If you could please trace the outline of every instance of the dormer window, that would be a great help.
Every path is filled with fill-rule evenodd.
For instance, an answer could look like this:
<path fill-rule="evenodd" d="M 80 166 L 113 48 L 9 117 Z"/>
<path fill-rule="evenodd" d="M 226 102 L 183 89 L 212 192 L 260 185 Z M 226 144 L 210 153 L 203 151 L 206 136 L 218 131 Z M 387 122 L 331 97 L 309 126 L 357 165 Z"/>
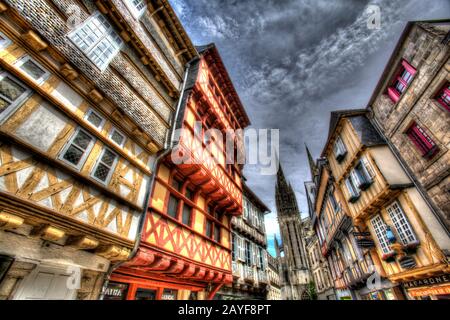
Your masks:
<path fill-rule="evenodd" d="M 338 162 L 341 162 L 345 157 L 347 153 L 347 150 L 341 138 L 342 137 L 338 137 L 334 145 L 334 151 L 335 157 Z"/>
<path fill-rule="evenodd" d="M 146 9 L 146 1 L 144 0 L 125 0 L 125 2 L 128 8 L 132 14 L 136 19 L 139 19 L 145 11 Z"/>
<path fill-rule="evenodd" d="M 450 82 L 447 81 L 440 91 L 436 97 L 437 102 L 444 108 L 448 111 L 450 111 Z"/>
<path fill-rule="evenodd" d="M 439 148 L 433 140 L 421 126 L 414 122 L 409 128 L 406 133 L 409 138 L 414 144 L 420 152 L 422 156 L 427 159 L 431 159 L 439 152 Z"/>
<path fill-rule="evenodd" d="M 389 96 L 394 103 L 398 102 L 401 96 L 406 90 L 410 84 L 417 70 L 411 66 L 406 60 L 403 60 L 391 83 L 391 84 L 387 91 Z"/>

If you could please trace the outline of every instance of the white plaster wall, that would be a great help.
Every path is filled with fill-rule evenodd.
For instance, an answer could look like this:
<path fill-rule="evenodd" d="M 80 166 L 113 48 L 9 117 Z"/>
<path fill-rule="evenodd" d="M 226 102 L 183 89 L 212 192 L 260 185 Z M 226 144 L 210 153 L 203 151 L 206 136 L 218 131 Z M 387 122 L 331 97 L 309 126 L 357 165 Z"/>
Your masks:
<path fill-rule="evenodd" d="M 68 122 L 68 118 L 63 115 L 58 111 L 51 107 L 46 103 L 42 103 L 15 131 L 16 136 L 44 152 L 48 150 L 55 141 L 57 137 L 64 128 Z"/>
<path fill-rule="evenodd" d="M 400 164 L 391 151 L 388 146 L 380 146 L 378 147 L 374 147 L 370 149 L 370 153 L 377 166 L 383 175 L 386 180 L 390 185 L 399 184 L 407 184 L 412 182 L 402 168 Z"/>

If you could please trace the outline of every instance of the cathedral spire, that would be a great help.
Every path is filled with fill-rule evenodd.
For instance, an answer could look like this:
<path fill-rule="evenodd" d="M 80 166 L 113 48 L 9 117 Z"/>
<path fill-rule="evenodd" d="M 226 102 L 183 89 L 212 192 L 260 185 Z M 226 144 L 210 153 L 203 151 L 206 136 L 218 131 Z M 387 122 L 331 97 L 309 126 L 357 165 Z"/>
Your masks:
<path fill-rule="evenodd" d="M 314 179 L 314 177 L 317 175 L 318 171 L 316 163 L 313 158 L 311 153 L 306 143 L 305 142 L 305 146 L 308 158 L 309 166 L 310 167 L 311 179 L 315 180 Z"/>

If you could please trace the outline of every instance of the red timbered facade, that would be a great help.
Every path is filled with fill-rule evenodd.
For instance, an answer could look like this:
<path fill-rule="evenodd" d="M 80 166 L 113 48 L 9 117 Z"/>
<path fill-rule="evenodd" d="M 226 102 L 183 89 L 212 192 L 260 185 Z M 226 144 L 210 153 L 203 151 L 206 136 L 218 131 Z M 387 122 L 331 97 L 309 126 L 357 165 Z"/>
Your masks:
<path fill-rule="evenodd" d="M 211 299 L 224 283 L 232 283 L 231 256 L 231 216 L 242 214 L 242 187 L 241 176 L 242 164 L 238 164 L 238 151 L 242 151 L 242 142 L 235 130 L 242 130 L 250 124 L 248 118 L 215 46 L 210 45 L 198 48 L 199 58 L 190 62 L 184 90 L 175 127 L 181 132 L 175 148 L 159 164 L 152 192 L 145 226 L 140 247 L 136 256 L 113 273 L 109 288 L 116 288 L 115 292 L 127 299 Z M 231 151 L 226 149 L 226 135 L 233 141 Z"/>

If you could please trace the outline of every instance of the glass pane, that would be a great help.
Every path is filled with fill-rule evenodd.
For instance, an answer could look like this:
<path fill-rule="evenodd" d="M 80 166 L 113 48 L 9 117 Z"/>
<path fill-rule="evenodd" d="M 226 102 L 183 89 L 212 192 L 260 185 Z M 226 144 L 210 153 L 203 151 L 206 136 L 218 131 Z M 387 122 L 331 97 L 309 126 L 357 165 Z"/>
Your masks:
<path fill-rule="evenodd" d="M 18 83 L 7 77 L 0 81 L 0 93 L 4 95 L 4 96 L 12 101 L 14 101 L 23 94 L 26 90 L 25 88 L 18 84 Z"/>
<path fill-rule="evenodd" d="M 82 131 L 79 131 L 76 137 L 74 138 L 73 143 L 79 147 L 84 150 L 86 150 L 91 140 L 91 137 Z"/>
<path fill-rule="evenodd" d="M 215 223 L 214 234 L 214 240 L 218 242 L 220 242 L 220 226 L 216 224 Z"/>
<path fill-rule="evenodd" d="M 191 219 L 191 207 L 190 207 L 186 205 L 183 206 L 182 223 L 186 225 L 190 225 Z"/>
<path fill-rule="evenodd" d="M 102 157 L 101 161 L 105 164 L 110 167 L 112 166 L 115 160 L 116 156 L 113 152 L 107 149 L 106 149 Z"/>
<path fill-rule="evenodd" d="M 206 220 L 206 235 L 207 237 L 212 238 L 212 222 L 208 220 L 207 222 Z"/>
<path fill-rule="evenodd" d="M 111 136 L 111 140 L 112 140 L 118 144 L 118 145 L 122 145 L 122 144 L 124 140 L 124 136 L 115 130 L 114 131 Z"/>
<path fill-rule="evenodd" d="M 78 164 L 83 155 L 83 151 L 73 145 L 70 145 L 63 157 L 66 160 L 71 163 L 75 165 L 79 165 Z"/>
<path fill-rule="evenodd" d="M 142 289 L 138 289 L 135 296 L 135 300 L 156 300 L 156 290 Z"/>
<path fill-rule="evenodd" d="M 172 181 L 172 187 L 178 191 L 180 191 L 181 187 L 181 183 L 174 178 Z"/>
<path fill-rule="evenodd" d="M 10 104 L 10 103 L 0 97 L 0 113 L 4 111 Z"/>
<path fill-rule="evenodd" d="M 33 61 L 31 60 L 29 60 L 22 64 L 21 69 L 24 71 L 34 79 L 39 79 L 45 75 L 43 74 L 47 73 L 41 68 Z"/>
<path fill-rule="evenodd" d="M 103 120 L 100 116 L 93 112 L 90 112 L 89 116 L 88 116 L 87 120 L 96 127 L 99 128 L 102 123 Z"/>
<path fill-rule="evenodd" d="M 174 218 L 176 218 L 178 205 L 178 199 L 171 195 L 170 195 L 168 207 L 168 215 Z"/>
<path fill-rule="evenodd" d="M 168 289 L 164 289 L 161 299 L 162 300 L 176 300 L 177 294 L 177 290 Z"/>
<path fill-rule="evenodd" d="M 107 178 L 110 170 L 110 168 L 101 163 L 99 163 L 94 173 L 94 177 L 102 181 L 106 181 Z"/>

